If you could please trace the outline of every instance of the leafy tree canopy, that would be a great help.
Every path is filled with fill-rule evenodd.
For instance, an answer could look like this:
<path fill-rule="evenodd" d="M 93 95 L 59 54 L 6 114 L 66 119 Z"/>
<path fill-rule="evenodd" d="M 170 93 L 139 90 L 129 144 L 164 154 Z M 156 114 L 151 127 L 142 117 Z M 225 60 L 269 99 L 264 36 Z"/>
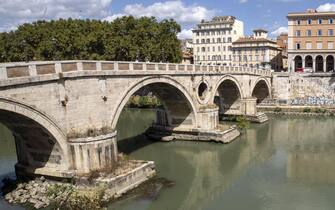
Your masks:
<path fill-rule="evenodd" d="M 131 16 L 126 16 L 117 19 L 111 22 L 96 20 L 63 19 L 47 21 L 39 21 L 32 23 L 20 25 L 17 30 L 9 32 L 0 33 L 0 62 L 32 61 L 33 60 L 72 60 L 76 59 L 87 60 L 106 60 L 129 61 L 171 62 L 176 63 L 181 61 L 181 56 L 180 43 L 177 37 L 177 33 L 181 30 L 180 26 L 172 19 L 159 22 L 153 17 L 147 17 L 135 18 Z"/>

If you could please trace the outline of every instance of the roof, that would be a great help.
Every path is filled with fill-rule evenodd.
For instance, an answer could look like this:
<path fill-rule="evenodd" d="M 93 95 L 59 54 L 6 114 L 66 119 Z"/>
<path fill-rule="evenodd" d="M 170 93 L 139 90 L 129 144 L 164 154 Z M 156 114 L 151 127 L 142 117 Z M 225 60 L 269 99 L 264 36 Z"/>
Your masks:
<path fill-rule="evenodd" d="M 269 32 L 263 29 L 256 29 L 252 31 L 255 32 L 262 32 L 267 33 Z"/>
<path fill-rule="evenodd" d="M 213 20 L 208 21 L 202 20 L 200 24 L 197 25 L 204 25 L 216 23 L 234 23 L 236 19 L 234 16 L 217 16 L 212 19 Z"/>
<path fill-rule="evenodd" d="M 253 43 L 268 42 L 276 44 L 276 42 L 272 40 L 264 38 L 260 38 L 246 37 L 240 37 L 239 39 L 234 42 L 235 43 Z"/>
<path fill-rule="evenodd" d="M 326 16 L 335 16 L 335 11 L 331 12 L 333 11 L 324 12 L 320 12 L 314 9 L 309 9 L 304 12 L 296 12 L 288 13 L 287 18 L 300 17 L 306 17 L 319 16 L 317 17 Z"/>

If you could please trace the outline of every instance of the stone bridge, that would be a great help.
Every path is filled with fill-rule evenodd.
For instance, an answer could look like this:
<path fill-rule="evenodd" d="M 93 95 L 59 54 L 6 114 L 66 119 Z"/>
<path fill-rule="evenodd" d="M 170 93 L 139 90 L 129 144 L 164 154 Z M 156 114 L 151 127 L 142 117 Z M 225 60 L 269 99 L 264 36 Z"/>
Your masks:
<path fill-rule="evenodd" d="M 186 65 L 178 64 L 113 62 L 105 61 L 59 61 L 50 62 L 10 63 L 0 64 L 0 122 L 7 126 L 13 133 L 16 143 L 18 162 L 16 166 L 17 175 L 34 174 L 57 177 L 70 177 L 77 174 L 81 174 L 100 169 L 113 164 L 117 161 L 116 126 L 121 113 L 131 96 L 144 90 L 149 91 L 159 97 L 164 107 L 165 112 L 158 112 L 155 124 L 174 130 L 211 132 L 217 129 L 219 114 L 257 116 L 256 104 L 271 96 L 271 71 L 267 69 L 258 69 L 239 67 Z"/>

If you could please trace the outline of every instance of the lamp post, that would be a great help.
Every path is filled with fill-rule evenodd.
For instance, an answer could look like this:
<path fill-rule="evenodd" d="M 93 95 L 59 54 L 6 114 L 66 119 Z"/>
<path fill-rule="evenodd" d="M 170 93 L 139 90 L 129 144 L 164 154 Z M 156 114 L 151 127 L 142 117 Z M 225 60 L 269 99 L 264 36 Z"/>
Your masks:
<path fill-rule="evenodd" d="M 53 45 L 53 51 L 54 49 L 53 56 L 53 60 L 56 60 L 56 57 L 58 45 L 58 39 L 57 39 L 53 37 L 51 40 Z"/>
<path fill-rule="evenodd" d="M 27 44 L 26 40 L 22 40 L 21 43 L 21 44 L 24 49 L 24 56 L 25 62 L 29 62 L 28 56 L 27 53 Z"/>

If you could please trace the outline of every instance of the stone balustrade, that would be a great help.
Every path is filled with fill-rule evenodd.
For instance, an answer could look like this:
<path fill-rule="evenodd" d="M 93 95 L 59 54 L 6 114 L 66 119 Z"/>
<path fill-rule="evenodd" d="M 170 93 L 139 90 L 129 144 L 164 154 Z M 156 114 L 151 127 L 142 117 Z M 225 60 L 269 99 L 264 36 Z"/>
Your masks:
<path fill-rule="evenodd" d="M 69 61 L 46 61 L 28 62 L 6 63 L 0 64 L 0 80 L 4 80 L 8 79 L 39 76 L 57 74 L 64 73 L 62 74 L 86 71 L 104 74 L 117 74 L 122 72 L 125 73 L 137 74 L 152 72 L 152 74 L 165 74 L 184 73 L 195 74 L 199 73 L 204 74 L 215 74 L 219 73 L 224 74 L 245 74 L 263 76 L 271 76 L 271 69 L 261 69 L 245 67 L 222 66 L 208 65 L 189 65 L 183 64 L 161 63 L 124 62 L 104 61 L 74 60 Z"/>

